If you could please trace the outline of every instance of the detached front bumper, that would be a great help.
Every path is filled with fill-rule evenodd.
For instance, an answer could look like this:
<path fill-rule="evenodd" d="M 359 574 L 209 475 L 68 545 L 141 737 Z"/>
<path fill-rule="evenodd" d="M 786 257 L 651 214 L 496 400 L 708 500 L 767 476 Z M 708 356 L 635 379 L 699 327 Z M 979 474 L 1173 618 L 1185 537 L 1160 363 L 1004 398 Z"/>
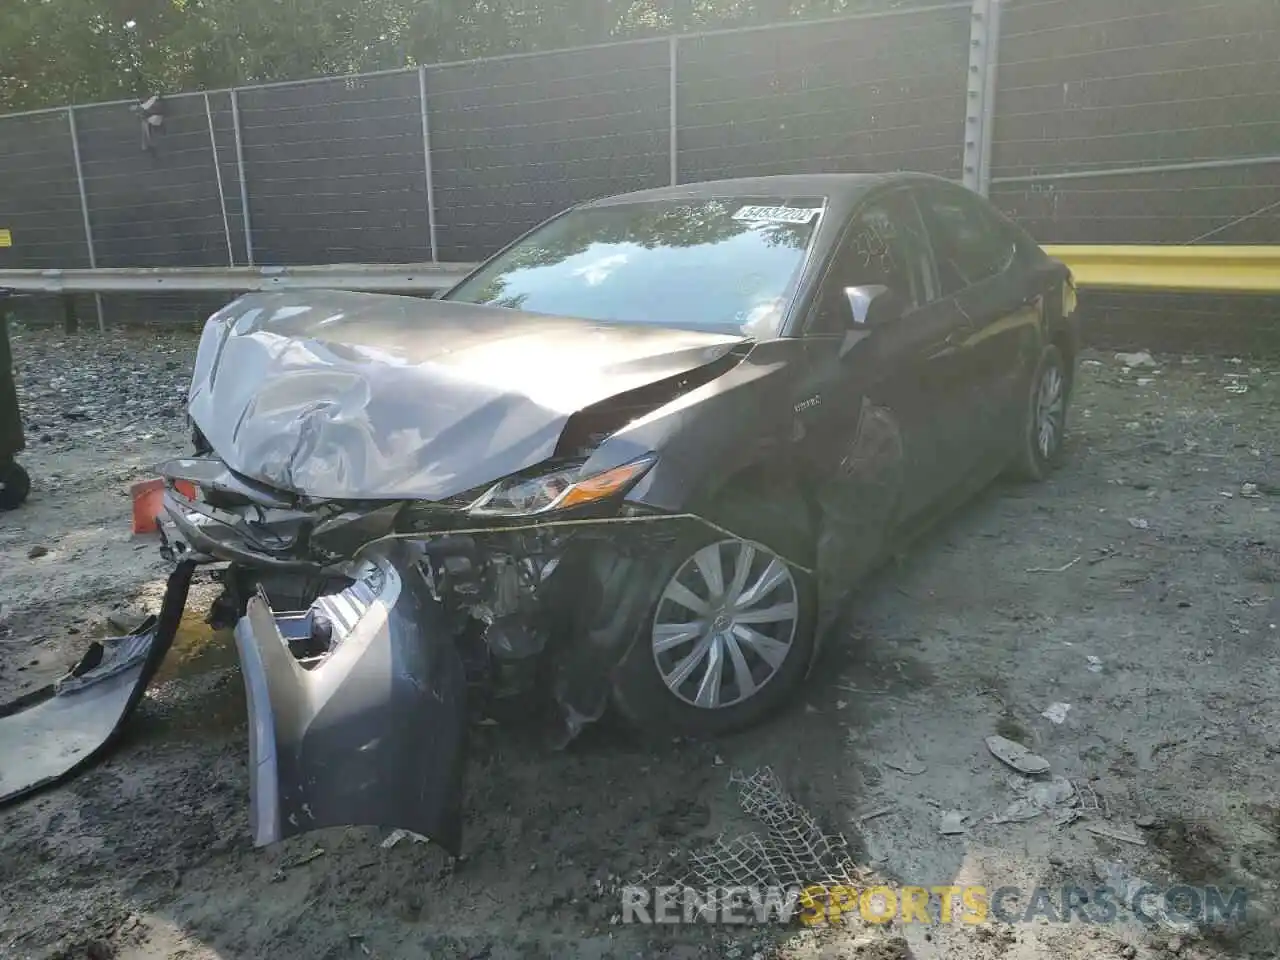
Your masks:
<path fill-rule="evenodd" d="M 153 618 L 129 636 L 94 641 L 79 663 L 62 679 L 0 708 L 0 804 L 14 801 L 41 788 L 58 783 L 95 761 L 110 748 L 138 703 L 172 643 L 181 620 L 196 562 L 186 559 L 171 574 L 158 618 Z"/>
<path fill-rule="evenodd" d="M 261 846 L 314 829 L 340 825 L 372 825 L 401 828 L 429 837 L 455 856 L 460 850 L 462 785 L 467 731 L 464 669 L 440 604 L 431 595 L 411 544 L 393 543 L 358 566 L 352 588 L 319 600 L 305 613 L 275 613 L 263 593 L 251 598 L 235 632 L 247 693 L 250 726 L 251 822 L 255 843 Z M 328 638 L 329 648 L 312 659 L 294 653 L 319 633 Z"/>

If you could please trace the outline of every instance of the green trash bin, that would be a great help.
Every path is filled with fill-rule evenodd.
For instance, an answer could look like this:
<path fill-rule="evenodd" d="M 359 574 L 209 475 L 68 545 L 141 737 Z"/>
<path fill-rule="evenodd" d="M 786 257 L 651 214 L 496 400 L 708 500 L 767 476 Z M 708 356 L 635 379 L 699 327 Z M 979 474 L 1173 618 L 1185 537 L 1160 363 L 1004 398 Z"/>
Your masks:
<path fill-rule="evenodd" d="M 4 312 L 0 309 L 0 510 L 10 510 L 16 508 L 26 500 L 30 487 L 30 481 L 26 472 L 15 460 L 16 455 L 26 447 L 13 370 L 13 362 L 8 333 L 7 321 Z"/>

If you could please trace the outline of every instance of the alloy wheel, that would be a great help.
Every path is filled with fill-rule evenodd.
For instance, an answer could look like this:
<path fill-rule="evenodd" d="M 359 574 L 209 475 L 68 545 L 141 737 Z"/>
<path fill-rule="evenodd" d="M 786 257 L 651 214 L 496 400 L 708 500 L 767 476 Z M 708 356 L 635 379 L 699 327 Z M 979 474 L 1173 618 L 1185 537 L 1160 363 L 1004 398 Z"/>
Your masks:
<path fill-rule="evenodd" d="M 1040 456 L 1046 461 L 1051 460 L 1056 453 L 1062 437 L 1065 409 L 1065 396 L 1064 381 L 1061 369 L 1055 364 L 1050 364 L 1043 371 L 1037 388 L 1035 426 L 1037 433 L 1037 446 Z"/>
<path fill-rule="evenodd" d="M 730 707 L 754 696 L 777 674 L 792 649 L 800 613 L 800 600 L 794 576 L 787 562 L 760 545 L 730 538 L 702 547 L 683 563 L 668 582 L 659 599 L 652 626 L 651 643 L 655 663 L 668 691 L 686 703 L 706 710 Z"/>

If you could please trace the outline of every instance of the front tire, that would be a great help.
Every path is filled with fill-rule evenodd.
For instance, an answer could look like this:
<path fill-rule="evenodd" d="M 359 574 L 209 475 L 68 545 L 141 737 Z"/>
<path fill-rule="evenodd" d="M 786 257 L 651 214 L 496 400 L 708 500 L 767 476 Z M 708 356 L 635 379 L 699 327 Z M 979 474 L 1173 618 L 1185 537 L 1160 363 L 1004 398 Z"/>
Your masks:
<path fill-rule="evenodd" d="M 813 548 L 806 535 L 794 528 L 765 531 L 771 511 L 760 503 L 751 526 L 725 526 L 755 539 L 738 539 L 710 529 L 682 537 L 669 549 L 647 589 L 651 593 L 644 621 L 637 625 L 637 638 L 615 673 L 613 699 L 621 714 L 643 735 L 682 735 L 707 739 L 751 727 L 782 707 L 805 676 L 813 653 L 818 596 L 811 577 L 788 561 L 807 564 Z"/>
<path fill-rule="evenodd" d="M 1070 376 L 1061 350 L 1056 345 L 1048 345 L 1043 352 L 1031 379 L 1020 419 L 1012 469 L 1017 478 L 1033 482 L 1043 481 L 1062 461 L 1070 386 Z"/>
<path fill-rule="evenodd" d="M 28 497 L 30 490 L 30 479 L 23 467 L 14 461 L 9 460 L 5 462 L 0 462 L 0 511 L 6 511 L 14 509 L 21 505 Z"/>

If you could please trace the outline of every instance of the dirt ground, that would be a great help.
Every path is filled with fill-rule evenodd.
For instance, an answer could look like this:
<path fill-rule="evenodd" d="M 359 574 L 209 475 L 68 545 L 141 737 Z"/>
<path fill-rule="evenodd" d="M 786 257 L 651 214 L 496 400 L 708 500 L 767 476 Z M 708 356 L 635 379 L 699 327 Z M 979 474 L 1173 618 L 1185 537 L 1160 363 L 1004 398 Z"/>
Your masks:
<path fill-rule="evenodd" d="M 163 674 L 114 756 L 65 785 L 0 812 L 0 956 L 203 960 L 383 958 L 701 957 L 944 958 L 1274 957 L 1280 949 L 1280 700 L 1280 596 L 1280 363 L 1157 354 L 1158 367 L 1126 369 L 1110 352 L 1089 354 L 1082 369 L 1067 466 L 1043 486 L 993 488 L 866 586 L 842 642 L 830 651 L 795 708 L 759 730 L 716 745 L 677 743 L 655 752 L 601 727 L 558 754 L 503 725 L 474 730 L 464 861 L 456 865 L 430 844 L 380 845 L 385 830 L 335 829 L 257 851 L 248 840 L 245 700 L 232 651 L 198 624 L 208 585 L 191 600 L 191 617 Z M 0 518 L 0 702 L 59 675 L 87 639 L 157 603 L 165 573 L 153 543 L 129 536 L 127 485 L 187 446 L 180 399 L 196 344 L 192 334 L 81 336 L 18 330 L 14 342 L 32 446 L 24 457 L 36 484 L 28 507 Z M 1116 923 L 1051 922 L 779 928 L 620 925 L 618 886 L 744 822 L 728 775 L 768 765 L 823 824 L 848 836 L 860 867 L 891 884 L 1017 886 L 1023 888 L 1098 887 L 1096 860 L 1116 863 L 1146 882 L 1246 888 L 1246 919 L 1193 935 L 1142 924 L 1121 910 Z M 1020 740 L 1106 807 L 1062 827 L 1048 814 L 1027 822 L 992 823 L 1024 786 L 983 745 L 992 733 Z M 945 811 L 968 813 L 962 835 L 939 835 Z M 1070 704 L 1060 724 L 1040 715 L 1053 704 Z M 1141 844 L 1097 836 L 1090 829 L 1109 829 Z"/>

